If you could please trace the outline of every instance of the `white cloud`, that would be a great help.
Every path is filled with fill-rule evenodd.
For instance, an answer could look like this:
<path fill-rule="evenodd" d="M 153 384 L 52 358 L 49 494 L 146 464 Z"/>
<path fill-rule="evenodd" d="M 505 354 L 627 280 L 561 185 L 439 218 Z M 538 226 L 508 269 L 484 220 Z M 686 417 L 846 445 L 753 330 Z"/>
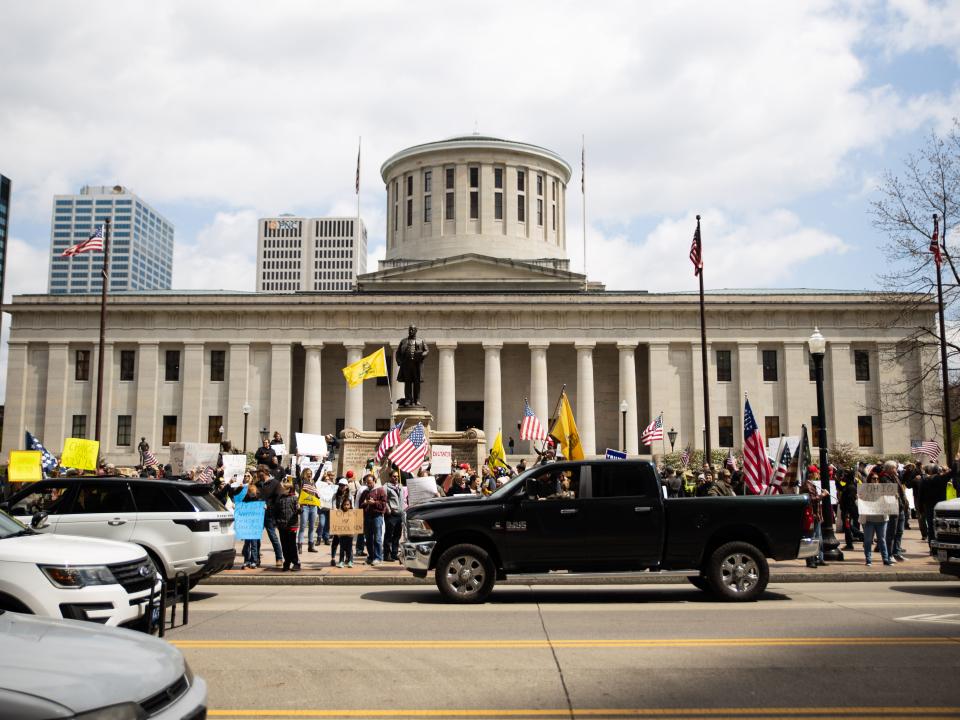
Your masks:
<path fill-rule="evenodd" d="M 217 212 L 211 224 L 199 231 L 194 242 L 180 241 L 175 242 L 173 269 L 173 287 L 181 289 L 217 289 L 254 291 L 256 286 L 256 246 L 258 213 L 253 210 L 242 210 L 235 212 Z"/>
<path fill-rule="evenodd" d="M 884 29 L 883 35 L 889 49 L 901 53 L 941 46 L 951 51 L 960 61 L 960 6 L 955 2 L 931 2 L 924 0 L 888 0 L 887 7 L 889 20 Z"/>

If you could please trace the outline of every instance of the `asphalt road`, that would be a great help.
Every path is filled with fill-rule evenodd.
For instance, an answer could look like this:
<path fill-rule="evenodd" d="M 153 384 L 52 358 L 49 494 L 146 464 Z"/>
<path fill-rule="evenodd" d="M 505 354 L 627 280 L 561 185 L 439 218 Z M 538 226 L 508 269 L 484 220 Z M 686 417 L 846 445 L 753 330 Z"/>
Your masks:
<path fill-rule="evenodd" d="M 750 604 L 718 603 L 694 589 L 680 586 L 500 587 L 485 605 L 461 607 L 444 603 L 433 587 L 343 586 L 220 586 L 193 593 L 189 624 L 166 634 L 210 685 L 210 718 L 591 718 L 960 717 L 960 583 L 874 583 L 772 584 L 762 601 Z"/>

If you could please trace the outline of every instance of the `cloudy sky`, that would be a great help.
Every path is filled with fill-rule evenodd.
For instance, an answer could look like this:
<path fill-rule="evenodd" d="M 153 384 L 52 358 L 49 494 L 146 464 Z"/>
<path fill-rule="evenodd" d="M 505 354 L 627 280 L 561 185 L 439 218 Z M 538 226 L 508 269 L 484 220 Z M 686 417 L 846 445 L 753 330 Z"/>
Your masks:
<path fill-rule="evenodd" d="M 871 288 L 884 262 L 867 209 L 882 171 L 896 170 L 931 130 L 943 132 L 960 112 L 960 3 L 905 0 L 843 4 L 812 2 L 665 3 L 493 2 L 236 3 L 216 2 L 88 2 L 7 3 L 0 30 L 0 170 L 14 182 L 6 295 L 47 291 L 52 195 L 76 192 L 82 184 L 128 185 L 176 225 L 174 287 L 254 289 L 256 217 L 284 212 L 319 215 L 355 213 L 354 176 L 358 137 L 363 136 L 361 212 L 370 230 L 370 271 L 383 254 L 385 195 L 378 168 L 390 154 L 409 145 L 475 131 L 551 147 L 577 169 L 568 191 L 571 268 L 583 270 L 579 162 L 582 135 L 586 137 L 588 275 L 614 289 L 687 290 L 696 288 L 687 256 L 696 213 L 702 214 L 707 287 Z"/>

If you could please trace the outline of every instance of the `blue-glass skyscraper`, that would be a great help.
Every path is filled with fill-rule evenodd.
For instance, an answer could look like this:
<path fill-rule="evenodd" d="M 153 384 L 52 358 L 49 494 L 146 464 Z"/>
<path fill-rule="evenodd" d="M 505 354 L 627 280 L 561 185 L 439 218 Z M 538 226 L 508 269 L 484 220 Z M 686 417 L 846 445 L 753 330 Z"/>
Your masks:
<path fill-rule="evenodd" d="M 112 220 L 110 271 L 110 291 L 169 289 L 171 285 L 174 233 L 173 225 L 126 187 L 118 186 L 84 186 L 78 195 L 58 195 L 54 197 L 51 228 L 51 254 L 49 288 L 51 294 L 100 292 L 103 255 L 99 252 L 88 252 L 69 257 L 61 257 L 66 248 L 87 239 L 92 231 L 109 216 Z"/>

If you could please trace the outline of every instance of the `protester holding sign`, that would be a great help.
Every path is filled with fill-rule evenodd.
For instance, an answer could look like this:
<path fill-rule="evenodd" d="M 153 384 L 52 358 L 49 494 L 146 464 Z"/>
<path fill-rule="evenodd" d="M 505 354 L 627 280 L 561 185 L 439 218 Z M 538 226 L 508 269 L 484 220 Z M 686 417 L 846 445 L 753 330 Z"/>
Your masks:
<path fill-rule="evenodd" d="M 301 514 L 297 540 L 298 553 L 302 553 L 304 532 L 306 531 L 308 543 L 308 552 L 317 552 L 314 543 L 313 529 L 317 523 L 320 501 L 316 486 L 313 481 L 313 470 L 306 468 L 300 473 L 299 484 L 300 490 L 298 499 Z"/>
<path fill-rule="evenodd" d="M 299 528 L 299 507 L 295 493 L 294 483 L 288 478 L 281 481 L 279 495 L 272 505 L 272 512 L 280 538 L 283 557 L 283 571 L 297 571 L 301 569 L 296 541 Z"/>
<path fill-rule="evenodd" d="M 339 545 L 340 553 L 339 561 L 336 566 L 342 568 L 346 565 L 349 569 L 353 567 L 353 534 L 336 535 L 334 538 L 333 550 Z M 341 503 L 335 512 L 352 513 L 353 509 L 352 502 L 349 495 L 345 494 Z M 333 559 L 331 559 L 331 566 L 333 563 Z"/>
<path fill-rule="evenodd" d="M 880 483 L 880 477 L 875 471 L 871 471 L 865 485 L 861 485 L 858 491 L 858 506 L 863 527 L 864 535 L 863 547 L 867 566 L 872 565 L 872 552 L 874 536 L 876 536 L 878 548 L 882 557 L 884 565 L 892 565 L 886 542 L 886 531 L 890 501 L 896 506 L 895 487 L 886 486 Z"/>
<path fill-rule="evenodd" d="M 243 540 L 243 556 L 244 560 L 243 569 L 260 567 L 260 545 L 264 524 L 264 518 L 266 503 L 261 499 L 258 486 L 253 482 L 251 477 L 248 473 L 244 479 L 245 484 L 240 492 L 234 498 L 234 527 L 236 539 Z"/>
<path fill-rule="evenodd" d="M 352 494 L 346 478 L 340 478 L 337 484 L 337 489 L 332 501 L 332 510 L 335 512 L 342 512 L 345 501 L 349 501 L 350 509 L 353 509 L 352 498 Z M 332 540 L 331 547 L 331 555 L 330 566 L 336 565 L 337 551 L 341 544 L 341 535 L 334 532 L 331 527 Z M 353 549 L 353 535 L 349 535 L 350 548 L 349 555 L 350 567 L 352 567 Z"/>

